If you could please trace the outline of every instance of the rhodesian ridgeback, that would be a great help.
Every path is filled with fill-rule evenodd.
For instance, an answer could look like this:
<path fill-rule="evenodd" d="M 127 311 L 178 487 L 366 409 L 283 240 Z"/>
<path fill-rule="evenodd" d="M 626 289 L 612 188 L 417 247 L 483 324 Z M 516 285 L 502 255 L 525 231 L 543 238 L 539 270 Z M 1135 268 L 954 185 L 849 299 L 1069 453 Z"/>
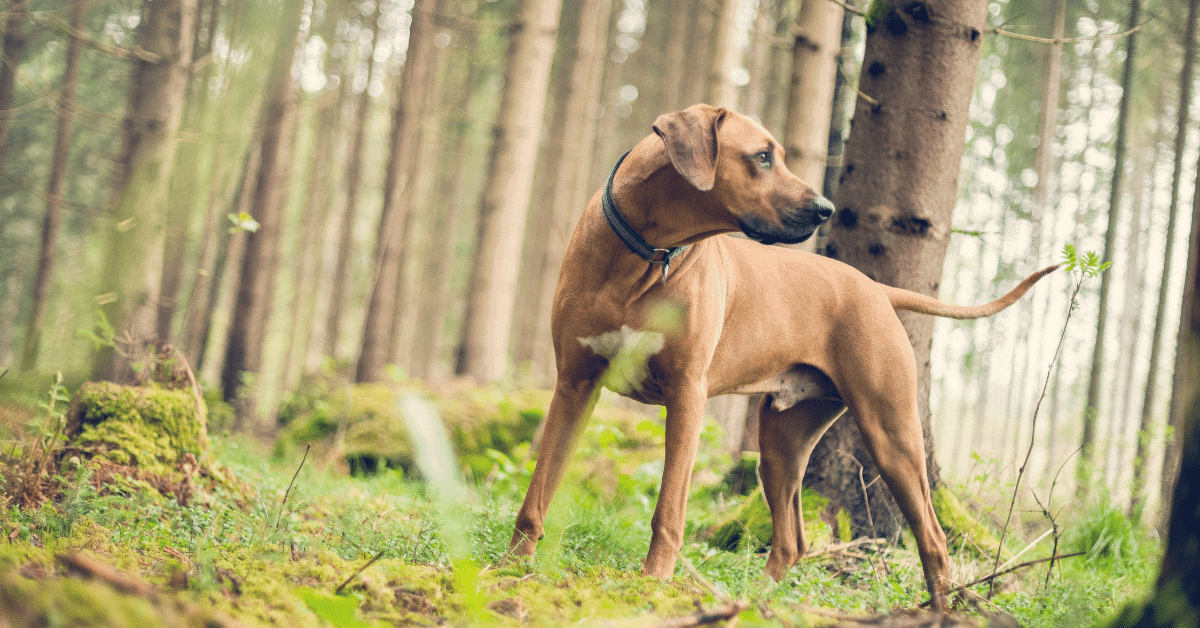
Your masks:
<path fill-rule="evenodd" d="M 602 385 L 634 399 L 666 406 L 665 462 L 643 574 L 669 578 L 683 543 L 686 507 L 706 401 L 711 395 L 765 393 L 760 411 L 760 475 L 774 524 L 766 573 L 778 581 L 807 550 L 800 503 L 801 479 L 813 446 L 824 432 L 848 407 L 867 447 L 914 533 L 934 606 L 944 607 L 948 558 L 945 537 L 932 507 L 917 401 L 917 371 L 912 347 L 895 311 L 907 310 L 954 318 L 988 317 L 1013 303 L 1053 267 L 1037 272 L 995 303 L 973 307 L 946 305 L 931 297 L 877 283 L 849 265 L 814 254 L 762 244 L 803 242 L 832 215 L 835 208 L 787 169 L 781 145 L 752 120 L 726 109 L 700 105 L 658 117 L 653 131 L 615 165 L 605 186 L 592 197 L 568 245 L 553 304 L 552 333 L 558 373 L 530 486 L 516 521 L 510 556 L 531 556 L 542 534 L 545 515 Z M 714 236 L 739 230 L 750 239 Z M 661 311 L 674 307 L 680 316 L 663 316 Z"/>

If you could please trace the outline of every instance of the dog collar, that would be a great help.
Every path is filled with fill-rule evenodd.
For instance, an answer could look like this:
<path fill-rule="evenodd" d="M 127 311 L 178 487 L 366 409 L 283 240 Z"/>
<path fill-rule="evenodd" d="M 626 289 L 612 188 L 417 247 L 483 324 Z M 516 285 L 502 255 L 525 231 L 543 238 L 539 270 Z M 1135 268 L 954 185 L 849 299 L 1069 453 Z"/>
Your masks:
<path fill-rule="evenodd" d="M 603 190 L 601 201 L 604 214 L 610 226 L 627 247 L 652 265 L 657 264 L 662 264 L 662 280 L 665 284 L 669 271 L 670 262 L 688 247 L 682 246 L 666 249 L 653 247 L 633 229 L 620 212 L 612 197 L 612 183 L 619 166 L 628 155 L 628 151 L 616 161 L 609 174 Z"/>

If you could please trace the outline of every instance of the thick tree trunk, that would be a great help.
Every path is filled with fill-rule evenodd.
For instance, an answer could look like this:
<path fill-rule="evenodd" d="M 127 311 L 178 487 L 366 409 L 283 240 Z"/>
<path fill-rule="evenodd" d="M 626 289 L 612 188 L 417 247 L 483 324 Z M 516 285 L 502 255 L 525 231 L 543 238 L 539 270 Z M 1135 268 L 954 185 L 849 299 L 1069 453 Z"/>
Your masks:
<path fill-rule="evenodd" d="M 339 358 L 341 339 L 347 302 L 347 290 L 353 284 L 350 272 L 350 266 L 354 244 L 354 223 L 358 214 L 366 129 L 370 114 L 371 99 L 368 88 L 364 87 L 363 91 L 355 98 L 350 117 L 354 124 L 353 136 L 348 153 L 345 180 L 345 198 L 341 208 L 339 225 L 335 236 L 338 242 L 333 261 L 333 276 L 330 299 L 325 321 L 324 352 L 328 357 Z M 366 58 L 366 71 L 368 83 L 374 70 L 374 49 L 379 42 L 378 31 L 381 12 L 377 10 L 372 14 L 369 28 L 373 31 L 371 51 Z M 348 71 L 347 80 L 352 79 L 353 73 Z"/>
<path fill-rule="evenodd" d="M 279 264 L 279 251 L 282 238 L 286 171 L 291 165 L 285 161 L 295 109 L 296 88 L 291 73 L 302 15 L 303 1 L 287 0 L 280 5 L 276 44 L 261 117 L 262 126 L 257 173 L 253 186 L 251 210 L 259 225 L 258 230 L 247 235 L 241 265 L 241 274 L 221 371 L 221 383 L 224 399 L 236 402 L 237 427 L 258 420 L 255 390 L 241 390 L 247 378 L 261 376 L 268 323 L 271 316 Z"/>
<path fill-rule="evenodd" d="M 44 217 L 39 259 L 33 287 L 33 297 L 22 355 L 21 367 L 25 372 L 33 369 L 37 363 L 46 307 L 53 275 L 64 190 L 74 117 L 75 99 L 82 42 L 73 36 L 68 43 L 61 92 L 57 105 L 56 139 L 52 156 L 51 170 L 46 192 L 46 212 Z M 77 0 L 71 9 L 71 26 L 78 30 L 82 30 L 89 0 Z M 0 111 L 8 110 L 8 106 L 0 103 Z"/>
<path fill-rule="evenodd" d="M 522 0 L 509 47 L 504 87 L 480 213 L 480 235 L 469 284 L 466 324 L 462 345 L 462 358 L 456 370 L 480 381 L 497 381 L 509 374 L 509 347 L 521 247 L 531 191 L 535 160 L 562 0 Z"/>
<path fill-rule="evenodd" d="M 877 281 L 931 295 L 937 294 L 957 191 L 969 104 L 972 97 L 987 6 L 986 1 L 959 2 L 944 0 L 898 4 L 886 3 L 873 28 L 868 31 L 862 79 L 846 155 L 845 174 L 834 204 L 840 208 L 833 219 L 826 254 L 855 266 Z M 898 510 L 877 479 L 878 473 L 864 448 L 853 418 L 837 421 L 816 448 L 804 481 L 847 509 L 859 534 L 894 535 L 903 521 Z M 928 406 L 932 317 L 901 313 L 900 317 L 913 344 L 918 370 L 918 405 L 926 443 L 926 470 L 933 488 L 941 484 L 933 453 Z"/>
<path fill-rule="evenodd" d="M 1184 59 L 1180 77 L 1180 97 L 1176 122 L 1172 178 L 1165 241 L 1162 276 L 1160 282 L 1149 356 L 1148 373 L 1143 396 L 1137 445 L 1134 461 L 1129 511 L 1131 515 L 1139 514 L 1145 499 L 1148 449 L 1158 392 L 1158 373 L 1161 356 L 1167 302 L 1173 263 L 1173 254 L 1178 211 L 1178 203 L 1183 176 L 1183 160 L 1188 127 L 1196 42 L 1196 24 L 1200 9 L 1200 0 L 1189 0 L 1183 47 Z M 1173 470 L 1173 465 L 1164 468 L 1164 476 Z"/>
<path fill-rule="evenodd" d="M 411 11 L 412 19 L 404 68 L 396 92 L 396 103 L 393 113 L 390 152 L 385 178 L 383 204 L 380 219 L 371 289 L 361 338 L 355 381 L 360 383 L 381 381 L 385 374 L 385 365 L 395 343 L 395 306 L 400 285 L 403 260 L 402 254 L 411 220 L 411 175 L 418 148 L 424 92 L 428 75 L 432 33 L 429 16 L 432 3 L 428 0 L 417 0 Z"/>
<path fill-rule="evenodd" d="M 1094 458 L 1096 427 L 1104 356 L 1108 301 L 1113 273 L 1102 273 L 1099 299 L 1096 337 L 1092 355 L 1086 399 L 1082 420 L 1081 448 L 1076 471 L 1077 482 L 1076 497 L 1087 497 L 1092 487 L 1092 472 L 1096 462 Z M 1122 85 L 1123 91 L 1119 107 L 1108 217 L 1102 263 L 1111 262 L 1114 253 L 1123 179 L 1129 112 L 1136 57 L 1137 32 L 1133 31 L 1127 37 Z M 1129 28 L 1133 29 L 1139 25 L 1141 5 L 1141 0 L 1130 0 Z"/>
<path fill-rule="evenodd" d="M 197 18 L 197 0 L 148 0 L 142 3 L 142 18 L 139 24 L 136 44 L 166 60 L 158 64 L 136 59 L 133 63 L 121 151 L 115 163 L 114 202 L 109 214 L 108 251 L 97 299 L 117 335 L 116 344 L 97 351 L 93 364 L 93 378 L 123 382 L 133 376 L 132 364 L 144 358 L 146 345 L 154 340 L 155 303 L 161 280 L 165 209 L 193 47 L 194 23 Z"/>
<path fill-rule="evenodd" d="M 26 0 L 12 0 L 8 3 L 7 12 L 8 16 L 3 39 L 3 54 L 0 65 L 0 173 L 4 172 L 8 144 L 7 139 L 11 125 L 12 117 L 16 71 L 21 62 L 27 42 L 23 29 L 27 19 L 25 15 Z"/>

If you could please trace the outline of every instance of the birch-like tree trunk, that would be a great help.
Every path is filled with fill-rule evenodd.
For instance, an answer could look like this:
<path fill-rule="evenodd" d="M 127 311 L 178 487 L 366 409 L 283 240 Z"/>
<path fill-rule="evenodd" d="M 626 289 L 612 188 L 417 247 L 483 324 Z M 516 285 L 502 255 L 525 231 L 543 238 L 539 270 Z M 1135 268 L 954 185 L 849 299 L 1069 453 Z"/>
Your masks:
<path fill-rule="evenodd" d="M 21 368 L 26 371 L 33 369 L 37 363 L 44 321 L 44 317 L 54 271 L 58 235 L 74 117 L 75 99 L 82 42 L 77 38 L 71 36 L 67 46 L 61 92 L 58 98 L 56 133 L 49 180 L 46 191 L 46 209 L 42 229 L 39 259 L 33 287 L 33 296 L 29 321 L 22 353 Z M 82 30 L 89 0 L 76 0 L 71 9 L 71 27 L 77 30 Z M 8 110 L 4 105 L 0 103 L 0 110 Z"/>
<path fill-rule="evenodd" d="M 7 16 L 3 41 L 2 63 L 0 63 L 0 173 L 4 172 L 8 144 L 7 140 L 12 119 L 14 107 L 16 71 L 22 60 L 27 41 L 24 31 L 24 25 L 28 18 L 25 16 L 26 0 L 11 0 L 7 7 Z"/>
<path fill-rule="evenodd" d="M 788 168 L 817 191 L 822 192 L 828 159 L 829 135 L 833 114 L 832 106 L 841 48 L 842 24 L 844 11 L 840 5 L 828 1 L 816 2 L 804 1 L 795 20 L 792 65 L 788 94 L 787 115 L 784 126 L 783 139 L 786 151 Z"/>
<path fill-rule="evenodd" d="M 562 0 L 521 0 L 509 45 L 504 86 L 480 212 L 480 235 L 470 277 L 466 320 L 461 356 L 456 371 L 482 381 L 498 381 L 509 374 L 509 347 L 516 293 L 516 284 L 526 217 L 531 195 L 534 166 Z"/>
<path fill-rule="evenodd" d="M 929 0 L 924 2 L 884 3 L 867 37 L 863 73 L 845 160 L 844 177 L 834 203 L 839 208 L 832 220 L 826 254 L 855 266 L 877 281 L 931 295 L 937 295 L 956 197 L 970 101 L 973 93 L 987 8 L 986 1 Z M 891 536 L 904 521 L 889 494 L 883 488 L 852 418 L 844 418 L 832 426 L 815 450 L 804 481 L 850 512 L 856 532 Z M 918 369 L 918 402 L 926 449 L 926 468 L 932 488 L 941 485 L 929 423 L 930 356 L 933 317 L 899 313 L 912 342 Z"/>

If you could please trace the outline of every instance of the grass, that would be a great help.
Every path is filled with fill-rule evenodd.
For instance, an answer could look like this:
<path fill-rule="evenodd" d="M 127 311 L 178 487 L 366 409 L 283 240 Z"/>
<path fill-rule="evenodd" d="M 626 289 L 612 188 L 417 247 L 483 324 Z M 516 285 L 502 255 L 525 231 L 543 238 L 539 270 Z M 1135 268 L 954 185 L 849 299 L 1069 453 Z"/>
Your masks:
<path fill-rule="evenodd" d="M 752 541 L 729 553 L 705 543 L 716 521 L 751 497 L 729 496 L 709 485 L 693 489 L 688 533 L 674 580 L 643 579 L 638 572 L 650 538 L 649 527 L 661 466 L 656 422 L 607 422 L 602 408 L 582 439 L 576 460 L 549 513 L 545 535 L 531 563 L 501 564 L 531 468 L 520 456 L 494 452 L 492 473 L 467 484 L 459 499 L 440 504 L 434 487 L 390 469 L 369 477 L 346 477 L 335 460 L 312 455 L 301 467 L 302 450 L 277 448 L 236 437 L 212 437 L 213 458 L 241 480 L 241 487 L 211 487 L 186 505 L 139 487 L 95 488 L 86 463 L 60 478 L 58 498 L 37 508 L 0 507 L 0 531 L 10 542 L 0 545 L 0 615 L 16 625 L 143 625 L 147 613 L 174 613 L 162 625 L 217 625 L 231 617 L 252 624 L 300 626 L 362 626 L 448 622 L 455 625 L 646 625 L 715 605 L 720 595 L 754 602 L 740 618 L 747 625 L 809 625 L 816 619 L 811 608 L 870 613 L 915 607 L 926 598 L 920 565 L 910 542 L 892 546 L 864 545 L 800 562 L 780 584 L 761 576 L 766 557 Z M 1045 564 L 1004 577 L 997 595 L 983 611 L 1004 610 L 1026 626 L 1098 625 L 1149 590 L 1159 562 L 1159 545 L 1118 511 L 1102 505 L 1058 517 L 1066 530 L 1061 551 L 1084 550 L 1089 555 L 1063 562 L 1045 585 Z M 99 582 L 52 577 L 69 573 L 61 557 L 76 553 L 149 583 L 157 593 L 142 600 Z M 953 575 L 987 573 L 987 560 L 951 545 Z M 124 616 L 85 613 L 69 605 L 72 599 L 129 610 Z M 726 456 L 704 456 L 699 477 L 716 477 L 730 465 Z M 1043 543 L 1021 559 L 1046 556 L 1051 544 Z M 710 430 L 703 448 L 715 452 L 719 435 Z M 452 529 L 462 529 L 462 549 L 456 549 Z M 1010 549 L 1016 553 L 1029 539 L 1013 538 Z"/>

